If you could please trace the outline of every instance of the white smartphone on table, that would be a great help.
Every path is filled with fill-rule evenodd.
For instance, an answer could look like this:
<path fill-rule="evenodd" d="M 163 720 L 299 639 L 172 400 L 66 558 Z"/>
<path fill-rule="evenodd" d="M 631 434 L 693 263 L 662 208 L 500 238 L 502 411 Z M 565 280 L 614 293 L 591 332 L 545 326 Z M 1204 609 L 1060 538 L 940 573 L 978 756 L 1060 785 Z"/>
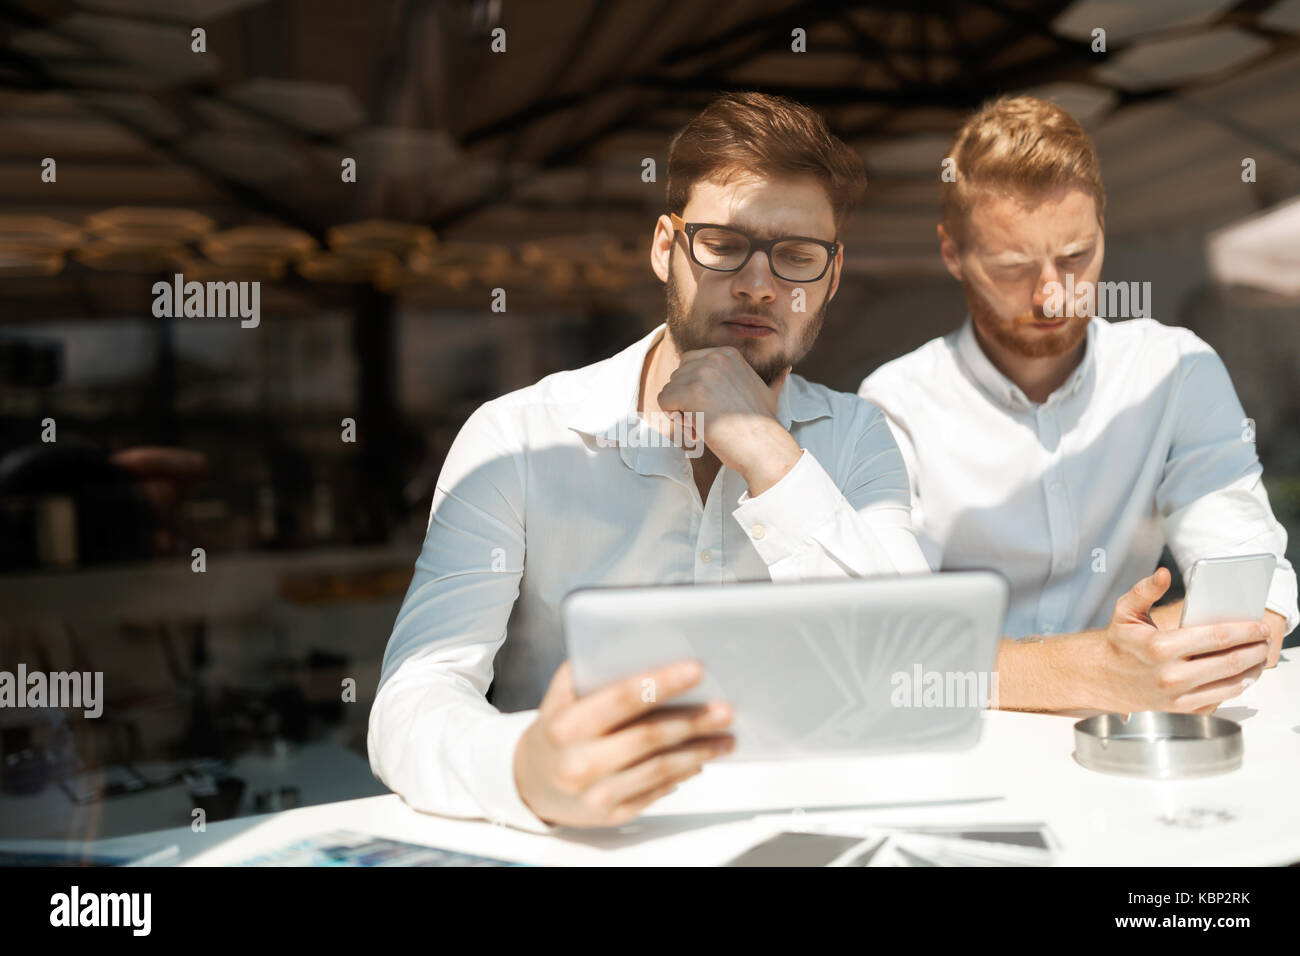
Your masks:
<path fill-rule="evenodd" d="M 1277 560 L 1275 554 L 1261 554 L 1203 559 L 1196 561 L 1189 572 L 1180 626 L 1188 627 L 1230 622 L 1255 621 L 1262 619 Z"/>

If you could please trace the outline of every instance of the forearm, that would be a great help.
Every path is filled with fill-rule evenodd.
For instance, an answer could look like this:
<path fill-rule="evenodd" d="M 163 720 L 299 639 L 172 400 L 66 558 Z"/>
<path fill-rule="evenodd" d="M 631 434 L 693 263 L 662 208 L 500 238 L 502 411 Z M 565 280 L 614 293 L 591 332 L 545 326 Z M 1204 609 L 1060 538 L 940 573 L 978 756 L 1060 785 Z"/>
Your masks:
<path fill-rule="evenodd" d="M 802 456 L 803 450 L 791 434 L 774 421 L 774 427 L 767 429 L 762 442 L 757 444 L 757 449 L 748 449 L 744 462 L 738 462 L 735 469 L 745 481 L 749 496 L 757 497 L 775 485 L 789 473 Z"/>
<path fill-rule="evenodd" d="M 909 526 L 909 515 L 902 502 L 892 508 L 885 505 L 857 510 L 810 452 L 804 452 L 794 468 L 760 497 L 742 496 L 732 514 L 766 565 L 773 580 L 791 581 L 838 577 L 859 577 L 894 573 L 925 572 L 930 570 Z"/>
<path fill-rule="evenodd" d="M 1107 659 L 1108 650 L 1106 630 L 1093 630 L 1047 638 L 1022 641 L 1002 640 L 997 659 L 998 709 L 1030 711 L 1095 710 L 1126 712 L 1129 708 L 1108 681 L 1114 663 Z M 1271 633 L 1268 667 L 1275 666 L 1285 628 L 1285 618 L 1268 610 L 1263 618 Z M 1151 617 L 1158 627 L 1176 627 L 1181 611 L 1181 602 L 1151 610 Z M 1162 618 L 1173 620 L 1173 625 L 1162 624 Z"/>
<path fill-rule="evenodd" d="M 548 828 L 520 800 L 513 774 L 513 755 L 519 737 L 537 715 L 531 711 L 502 715 L 461 678 L 429 661 L 409 660 L 381 687 L 370 713 L 368 747 L 372 773 L 416 809 L 454 817 L 490 819 L 535 832 L 546 832 Z"/>
<path fill-rule="evenodd" d="M 1002 640 L 996 663 L 998 678 L 998 707 L 1005 710 L 1046 711 L 1088 709 L 1110 709 L 1095 675 L 1103 672 L 1104 630 L 1082 632 L 1029 641 Z"/>

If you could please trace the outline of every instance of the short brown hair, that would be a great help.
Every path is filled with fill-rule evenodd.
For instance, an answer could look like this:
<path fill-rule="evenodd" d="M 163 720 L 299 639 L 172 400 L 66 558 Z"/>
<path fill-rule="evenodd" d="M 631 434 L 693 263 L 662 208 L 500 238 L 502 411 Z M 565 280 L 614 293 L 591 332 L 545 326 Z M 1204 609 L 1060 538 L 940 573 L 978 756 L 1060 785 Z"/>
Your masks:
<path fill-rule="evenodd" d="M 955 166 L 955 183 L 941 179 L 941 217 L 946 230 L 959 242 L 963 240 L 970 209 L 979 197 L 990 193 L 1030 194 L 1065 186 L 1078 186 L 1093 195 L 1099 222 L 1105 211 L 1105 195 L 1098 158 L 1092 141 L 1077 120 L 1058 105 L 1031 95 L 1001 97 L 985 104 L 967 119 L 956 135 L 947 154 Z"/>
<path fill-rule="evenodd" d="M 694 183 L 708 179 L 724 182 L 736 174 L 756 174 L 768 177 L 807 174 L 816 177 L 828 193 L 837 229 L 843 228 L 866 189 L 866 170 L 859 154 L 830 132 L 823 118 L 811 108 L 785 98 L 756 92 L 737 92 L 720 95 L 673 137 L 669 147 L 667 198 L 669 212 L 682 215 Z"/>

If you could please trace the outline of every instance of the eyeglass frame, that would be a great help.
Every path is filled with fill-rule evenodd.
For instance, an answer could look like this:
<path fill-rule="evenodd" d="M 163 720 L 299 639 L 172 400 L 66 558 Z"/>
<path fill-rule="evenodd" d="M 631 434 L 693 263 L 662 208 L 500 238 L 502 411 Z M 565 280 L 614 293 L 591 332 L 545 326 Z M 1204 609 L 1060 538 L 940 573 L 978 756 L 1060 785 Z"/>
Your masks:
<path fill-rule="evenodd" d="M 828 241 L 814 237 L 797 235 L 781 236 L 766 240 L 756 238 L 744 231 L 729 225 L 699 222 L 687 223 L 677 213 L 668 212 L 675 231 L 681 232 L 687 239 L 688 257 L 702 268 L 725 273 L 738 272 L 744 268 L 756 252 L 764 252 L 768 259 L 769 269 L 776 278 L 786 282 L 819 282 L 825 277 L 841 248 L 837 240 Z M 827 249 L 828 255 L 825 267 L 815 278 L 803 279 L 787 279 L 776 272 L 771 254 L 776 244 L 791 240 L 815 243 Z M 744 260 L 734 269 L 723 269 L 700 262 L 694 251 L 693 244 L 696 232 L 704 228 L 722 229 L 744 237 L 749 244 L 749 250 Z"/>

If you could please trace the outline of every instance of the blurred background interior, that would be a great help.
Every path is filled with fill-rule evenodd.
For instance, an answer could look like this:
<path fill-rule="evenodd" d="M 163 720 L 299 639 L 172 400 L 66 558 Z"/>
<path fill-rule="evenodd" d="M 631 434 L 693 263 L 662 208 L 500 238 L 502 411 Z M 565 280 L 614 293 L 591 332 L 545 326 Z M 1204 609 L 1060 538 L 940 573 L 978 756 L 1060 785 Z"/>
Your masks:
<path fill-rule="evenodd" d="M 107 837 L 191 823 L 195 806 L 214 819 L 381 792 L 365 761 L 365 727 L 380 660 L 425 530 L 434 481 L 457 428 L 481 401 L 613 353 L 661 321 L 663 292 L 646 261 L 672 133 L 720 91 L 750 88 L 792 96 L 817 108 L 867 162 L 870 190 L 848 233 L 844 282 L 802 375 L 851 392 L 868 371 L 958 324 L 965 309 L 936 252 L 937 167 L 962 116 L 992 94 L 1026 91 L 1057 100 L 1096 138 L 1108 191 L 1106 279 L 1152 283 L 1152 317 L 1195 330 L 1222 354 L 1254 426 L 1271 498 L 1294 543 L 1300 531 L 1300 0 L 968 0 L 898 0 L 859 4 L 763 0 L 607 2 L 603 0 L 12 0 L 0 5 L 0 666 L 103 672 L 106 704 L 98 721 L 55 710 L 0 710 L 0 837 Z M 261 281 L 261 325 L 243 329 L 237 319 L 154 318 L 152 284 L 180 272 L 186 280 Z M 792 30 L 806 30 L 806 53 L 791 52 Z M 489 50 L 495 28 L 506 29 L 506 52 Z M 356 442 L 341 441 L 343 418 L 356 420 Z M 1106 53 L 1093 52 L 1093 28 L 1106 29 Z M 507 290 L 506 312 L 491 310 L 494 288 Z M 192 52 L 194 27 L 205 29 L 206 52 Z M 44 419 L 54 419 L 58 442 L 42 441 Z M 193 549 L 204 548 L 205 572 L 192 571 Z M 1255 181 L 1242 182 L 1243 159 L 1255 160 Z M 346 678 L 355 680 L 356 702 L 341 701 Z"/>

